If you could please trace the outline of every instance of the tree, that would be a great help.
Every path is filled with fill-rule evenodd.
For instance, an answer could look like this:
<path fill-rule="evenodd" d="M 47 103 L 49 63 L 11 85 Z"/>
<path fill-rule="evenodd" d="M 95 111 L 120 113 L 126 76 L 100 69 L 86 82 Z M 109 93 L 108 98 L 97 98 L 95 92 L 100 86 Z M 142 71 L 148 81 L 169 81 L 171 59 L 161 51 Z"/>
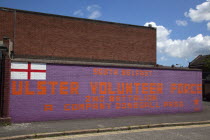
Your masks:
<path fill-rule="evenodd" d="M 204 60 L 203 71 L 208 72 L 210 72 L 210 56 L 208 57 Z"/>

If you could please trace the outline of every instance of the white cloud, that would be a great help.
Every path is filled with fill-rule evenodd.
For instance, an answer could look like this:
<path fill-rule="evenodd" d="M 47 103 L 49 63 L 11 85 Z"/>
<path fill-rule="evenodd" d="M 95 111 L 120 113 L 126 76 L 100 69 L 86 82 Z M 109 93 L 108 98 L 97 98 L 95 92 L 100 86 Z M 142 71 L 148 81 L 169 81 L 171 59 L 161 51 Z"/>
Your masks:
<path fill-rule="evenodd" d="M 73 15 L 82 17 L 84 14 L 82 11 L 83 10 L 78 10 L 74 12 Z"/>
<path fill-rule="evenodd" d="M 89 13 L 88 18 L 90 19 L 94 19 L 98 18 L 102 16 L 101 11 L 100 12 L 101 7 L 97 5 L 91 5 L 86 8 Z"/>
<path fill-rule="evenodd" d="M 102 16 L 101 9 L 102 8 L 98 5 L 94 4 L 95 5 L 90 5 L 85 8 L 86 9 L 82 9 L 76 10 L 73 14 L 74 16 L 85 17 L 91 19 L 96 19 Z"/>
<path fill-rule="evenodd" d="M 190 7 L 189 11 L 184 13 L 185 16 L 190 18 L 193 22 L 201 22 L 205 21 L 209 22 L 207 24 L 207 29 L 210 30 L 210 23 L 209 25 L 210 17 L 210 0 L 206 0 L 206 1 L 199 5 L 197 5 L 195 9 L 191 8 Z"/>
<path fill-rule="evenodd" d="M 176 20 L 176 24 L 179 26 L 187 26 L 188 22 L 187 24 L 187 21 L 183 20 Z"/>
<path fill-rule="evenodd" d="M 210 22 L 208 22 L 207 25 L 207 29 L 210 30 Z"/>
<path fill-rule="evenodd" d="M 168 60 L 165 56 L 161 56 L 160 59 L 162 61 L 167 61 Z"/>
<path fill-rule="evenodd" d="M 203 4 L 197 5 L 195 9 L 190 8 L 189 11 L 190 12 L 185 12 L 185 16 L 191 18 L 192 21 L 196 22 L 209 21 L 210 19 L 210 0 L 206 0 L 208 1 L 201 3 Z"/>
<path fill-rule="evenodd" d="M 99 5 L 93 4 L 95 5 L 91 5 L 87 6 L 87 9 L 86 7 L 87 11 L 88 11 L 92 12 L 101 8 Z"/>
<path fill-rule="evenodd" d="M 148 22 L 147 24 L 146 22 L 144 26 L 148 26 L 149 24 L 153 25 L 151 26 L 157 28 L 157 46 L 160 52 L 161 52 L 162 48 L 166 47 L 165 46 L 165 42 L 167 42 L 169 40 L 170 36 L 170 35 L 172 31 L 167 29 L 163 26 L 157 26 L 155 22 Z"/>
<path fill-rule="evenodd" d="M 153 27 L 157 28 L 157 47 L 158 53 L 164 53 L 170 56 L 178 58 L 183 58 L 187 59 L 196 57 L 197 55 L 204 54 L 210 54 L 210 36 L 204 36 L 201 34 L 199 34 L 193 37 L 188 37 L 187 39 L 181 40 L 174 40 L 170 38 L 170 35 L 172 31 L 168 29 L 163 26 L 158 25 L 157 26 L 155 22 L 149 22 L 144 24 L 146 25 L 144 26 L 148 26 L 150 23 Z"/>
<path fill-rule="evenodd" d="M 88 17 L 90 19 L 96 19 L 100 17 L 101 17 L 101 12 L 97 10 L 92 12 L 91 12 Z"/>

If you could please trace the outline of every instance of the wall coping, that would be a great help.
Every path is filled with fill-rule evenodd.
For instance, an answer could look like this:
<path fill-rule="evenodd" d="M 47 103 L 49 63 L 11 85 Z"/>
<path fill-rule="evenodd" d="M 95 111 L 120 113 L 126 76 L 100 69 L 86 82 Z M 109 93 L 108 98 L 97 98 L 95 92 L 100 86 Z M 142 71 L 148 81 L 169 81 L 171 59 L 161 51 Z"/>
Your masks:
<path fill-rule="evenodd" d="M 64 60 L 58 60 L 42 59 L 38 59 L 20 58 L 14 58 L 16 59 L 11 59 L 11 62 L 27 62 L 42 63 L 59 64 L 68 64 L 72 65 L 87 66 L 91 66 L 110 67 L 127 68 L 134 68 L 151 69 L 166 70 L 170 70 L 187 71 L 202 71 L 201 69 L 197 69 L 185 67 L 177 67 L 163 66 L 157 65 L 141 64 L 123 63 L 104 62 L 94 61 L 82 61 Z"/>

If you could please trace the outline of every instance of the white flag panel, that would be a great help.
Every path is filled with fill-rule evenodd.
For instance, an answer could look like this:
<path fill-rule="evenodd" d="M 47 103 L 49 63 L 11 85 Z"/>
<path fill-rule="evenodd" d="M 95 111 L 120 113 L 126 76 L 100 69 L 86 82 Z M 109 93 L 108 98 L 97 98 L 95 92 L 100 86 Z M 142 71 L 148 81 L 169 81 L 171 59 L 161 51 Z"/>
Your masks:
<path fill-rule="evenodd" d="M 31 69 L 36 70 L 46 70 L 46 64 L 44 63 L 31 63 Z"/>
<path fill-rule="evenodd" d="M 26 79 L 24 80 L 28 79 L 28 73 L 26 72 L 11 72 L 11 79 Z"/>
<path fill-rule="evenodd" d="M 28 63 L 26 62 L 12 62 L 11 65 L 11 69 L 28 69 Z"/>
<path fill-rule="evenodd" d="M 46 80 L 46 73 L 41 72 L 43 73 L 39 72 L 32 72 L 31 75 L 31 79 L 34 80 Z"/>

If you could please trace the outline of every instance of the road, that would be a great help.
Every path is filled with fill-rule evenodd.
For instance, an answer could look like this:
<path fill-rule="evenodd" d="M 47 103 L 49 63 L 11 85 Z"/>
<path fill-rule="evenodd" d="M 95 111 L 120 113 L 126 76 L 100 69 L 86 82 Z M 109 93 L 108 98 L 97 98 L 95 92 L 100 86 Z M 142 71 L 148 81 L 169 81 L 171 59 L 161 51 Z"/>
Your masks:
<path fill-rule="evenodd" d="M 170 127 L 153 128 L 145 129 L 132 130 L 122 131 L 109 132 L 101 133 L 86 134 L 78 135 L 63 136 L 46 138 L 36 139 L 32 139 L 35 140 L 140 140 L 138 139 L 145 140 L 163 140 L 167 139 L 174 140 L 180 139 L 178 140 L 209 140 L 210 138 L 210 124 L 204 124 L 202 125 L 180 126 Z"/>

